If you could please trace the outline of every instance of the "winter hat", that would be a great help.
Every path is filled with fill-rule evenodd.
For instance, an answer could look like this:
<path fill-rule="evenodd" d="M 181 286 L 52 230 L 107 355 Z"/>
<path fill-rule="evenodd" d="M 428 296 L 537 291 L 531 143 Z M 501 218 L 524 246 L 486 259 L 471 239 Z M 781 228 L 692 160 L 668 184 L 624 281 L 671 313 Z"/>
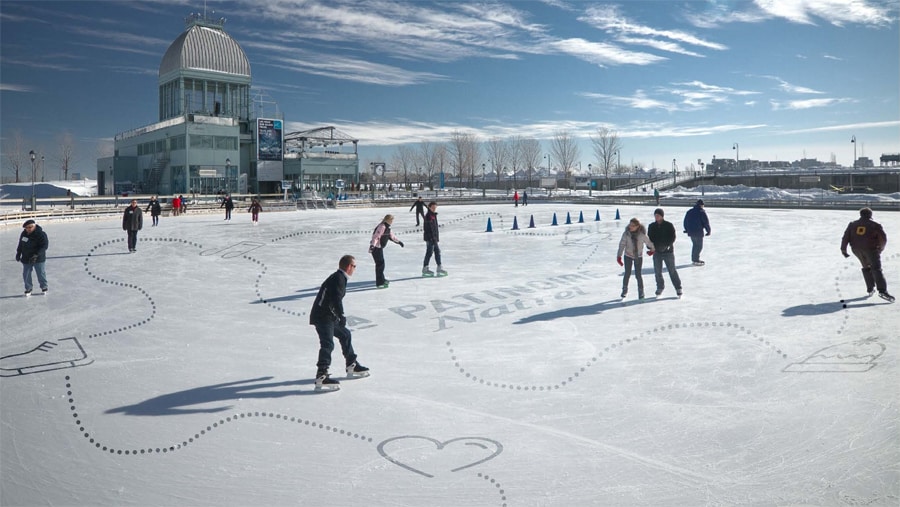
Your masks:
<path fill-rule="evenodd" d="M 27 227 L 30 225 L 31 225 L 35 224 L 35 221 L 31 219 L 28 220 L 23 223 L 23 228 Z"/>
<path fill-rule="evenodd" d="M 699 199 L 696 203 L 696 205 L 700 205 L 701 206 L 705 205 L 703 200 L 701 199 Z"/>
<path fill-rule="evenodd" d="M 664 217 L 664 211 L 662 208 L 658 208 L 654 210 L 654 215 L 658 215 Z"/>
<path fill-rule="evenodd" d="M 867 207 L 865 207 L 861 209 L 860 208 L 859 213 L 860 217 L 866 219 L 871 219 L 873 213 L 871 209 Z"/>

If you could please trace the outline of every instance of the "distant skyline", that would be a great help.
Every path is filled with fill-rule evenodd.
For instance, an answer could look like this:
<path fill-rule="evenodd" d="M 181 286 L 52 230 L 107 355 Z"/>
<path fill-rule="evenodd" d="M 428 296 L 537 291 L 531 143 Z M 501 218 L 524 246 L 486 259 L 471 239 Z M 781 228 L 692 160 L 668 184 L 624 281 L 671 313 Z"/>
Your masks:
<path fill-rule="evenodd" d="M 3 177 L 11 176 L 5 154 L 18 131 L 25 151 L 44 153 L 47 180 L 58 176 L 60 139 L 67 133 L 75 140 L 74 172 L 93 177 L 97 158 L 111 153 L 114 135 L 158 121 L 158 69 L 166 48 L 184 31 L 184 18 L 194 11 L 228 19 L 224 29 L 246 51 L 252 70 L 253 99 L 262 98 L 262 117 L 283 113 L 288 132 L 332 125 L 360 140 L 360 169 L 365 172 L 369 161 L 389 161 L 399 143 L 446 142 L 454 131 L 471 132 L 484 141 L 518 135 L 540 139 L 546 152 L 555 131 L 565 130 L 580 140 L 582 170 L 595 161 L 589 138 L 601 126 L 616 131 L 622 142 L 621 164 L 671 169 L 673 158 L 681 171 L 714 158 L 734 158 L 739 150 L 741 159 L 794 161 L 806 157 L 851 166 L 854 151 L 875 161 L 884 153 L 900 153 L 900 2 L 893 0 L 624 1 L 615 3 L 547 0 L 493 2 L 279 1 L 26 1 L 0 2 L 0 118 Z"/>

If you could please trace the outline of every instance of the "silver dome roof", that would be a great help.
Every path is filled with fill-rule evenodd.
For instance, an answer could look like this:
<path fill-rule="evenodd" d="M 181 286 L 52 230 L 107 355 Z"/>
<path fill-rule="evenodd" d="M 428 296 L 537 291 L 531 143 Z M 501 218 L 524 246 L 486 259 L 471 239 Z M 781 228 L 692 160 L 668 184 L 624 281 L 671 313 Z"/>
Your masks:
<path fill-rule="evenodd" d="M 168 48 L 162 60 L 159 70 L 159 78 L 166 76 L 173 72 L 187 70 L 210 71 L 250 77 L 251 73 L 248 59 L 238 43 L 220 28 L 194 24 L 179 36 Z"/>

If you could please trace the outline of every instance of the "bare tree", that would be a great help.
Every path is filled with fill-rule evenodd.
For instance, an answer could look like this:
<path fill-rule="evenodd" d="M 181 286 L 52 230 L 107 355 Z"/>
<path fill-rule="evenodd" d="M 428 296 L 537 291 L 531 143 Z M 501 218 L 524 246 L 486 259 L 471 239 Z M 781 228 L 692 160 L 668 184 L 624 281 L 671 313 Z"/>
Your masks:
<path fill-rule="evenodd" d="M 518 188 L 517 173 L 521 169 L 527 167 L 525 161 L 524 155 L 521 149 L 523 137 L 516 135 L 505 143 L 506 145 L 506 150 L 509 161 L 509 165 L 513 171 L 514 179 L 514 188 Z"/>
<path fill-rule="evenodd" d="M 471 182 L 474 182 L 474 168 L 479 162 L 479 155 L 478 140 L 473 134 L 454 131 L 451 135 L 449 150 L 450 166 L 455 170 L 461 186 L 464 178 L 469 178 Z"/>
<path fill-rule="evenodd" d="M 539 141 L 534 138 L 515 138 L 514 140 L 518 146 L 513 151 L 521 153 L 522 161 L 528 172 L 529 185 L 531 186 L 533 170 L 539 166 L 541 159 L 541 146 Z"/>
<path fill-rule="evenodd" d="M 7 167 L 13 174 L 15 183 L 20 183 L 20 172 L 27 159 L 27 155 L 24 150 L 25 141 L 20 130 L 14 130 L 12 140 L 8 141 L 3 151 L 6 161 Z"/>
<path fill-rule="evenodd" d="M 61 167 L 63 171 L 63 179 L 67 181 L 69 169 L 74 162 L 75 148 L 74 140 L 70 132 L 65 132 L 61 137 L 60 141 L 59 152 Z"/>
<path fill-rule="evenodd" d="M 567 131 L 563 130 L 561 131 L 556 131 L 551 142 L 551 152 L 563 171 L 564 176 L 567 180 L 571 179 L 572 171 L 574 167 L 576 159 L 580 157 L 580 151 L 574 137 Z"/>
<path fill-rule="evenodd" d="M 611 189 L 610 185 L 609 176 L 610 169 L 618 158 L 621 147 L 621 143 L 616 132 L 604 127 L 599 127 L 596 132 L 596 136 L 592 135 L 590 137 L 595 158 L 597 159 L 598 164 L 604 171 L 607 182 L 607 190 Z"/>
<path fill-rule="evenodd" d="M 415 150 L 411 146 L 405 145 L 400 145 L 395 152 L 393 159 L 394 170 L 401 176 L 405 187 L 409 188 L 409 173 L 415 170 L 416 160 L 417 159 Z"/>
<path fill-rule="evenodd" d="M 507 143 L 497 137 L 493 137 L 487 142 L 485 146 L 488 162 L 491 163 L 492 171 L 496 172 L 497 184 L 497 188 L 500 189 L 500 178 L 503 166 L 507 164 L 508 154 L 508 148 Z"/>
<path fill-rule="evenodd" d="M 450 155 L 446 144 L 439 144 L 435 149 L 433 158 L 434 162 L 434 170 L 440 174 L 442 179 L 439 183 L 442 189 L 445 170 L 449 164 Z M 433 186 L 431 188 L 433 191 Z"/>

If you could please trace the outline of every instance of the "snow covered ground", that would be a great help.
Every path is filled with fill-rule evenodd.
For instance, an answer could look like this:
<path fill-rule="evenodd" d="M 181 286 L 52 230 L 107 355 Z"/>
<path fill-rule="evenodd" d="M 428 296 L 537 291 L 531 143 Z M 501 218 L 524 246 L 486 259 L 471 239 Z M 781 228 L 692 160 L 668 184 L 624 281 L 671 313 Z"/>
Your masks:
<path fill-rule="evenodd" d="M 476 506 L 897 505 L 900 501 L 900 373 L 898 354 L 899 305 L 867 297 L 857 261 L 842 258 L 837 247 L 853 211 L 728 209 L 707 206 L 713 231 L 702 253 L 707 266 L 690 266 L 690 241 L 680 233 L 675 253 L 686 297 L 677 299 L 670 282 L 657 300 L 650 261 L 643 272 L 649 299 L 639 304 L 634 279 L 624 305 L 619 299 L 623 274 L 614 257 L 628 217 L 651 221 L 653 207 L 584 207 L 555 204 L 438 207 L 446 278 L 424 280 L 420 275 L 424 246 L 407 202 L 403 207 L 262 213 L 258 227 L 239 209 L 230 223 L 217 216 L 162 217 L 158 228 L 146 221 L 135 254 L 128 254 L 119 220 L 42 224 L 49 236 L 49 296 L 22 297 L 20 266 L 12 258 L 20 227 L 0 229 L 7 254 L 0 262 L 0 505 L 69 505 L 90 506 L 199 505 Z M 344 302 L 360 362 L 372 369 L 372 377 L 342 381 L 340 392 L 314 391 L 317 339 L 306 315 L 317 290 L 344 252 L 356 255 L 358 266 Z M 374 289 L 374 265 L 366 250 L 371 232 L 386 212 L 396 215 L 394 230 L 407 246 L 386 249 L 388 289 Z M 875 212 L 890 237 L 883 259 L 890 291 L 900 295 L 900 213 Z M 665 209 L 679 232 L 685 208 Z"/>

